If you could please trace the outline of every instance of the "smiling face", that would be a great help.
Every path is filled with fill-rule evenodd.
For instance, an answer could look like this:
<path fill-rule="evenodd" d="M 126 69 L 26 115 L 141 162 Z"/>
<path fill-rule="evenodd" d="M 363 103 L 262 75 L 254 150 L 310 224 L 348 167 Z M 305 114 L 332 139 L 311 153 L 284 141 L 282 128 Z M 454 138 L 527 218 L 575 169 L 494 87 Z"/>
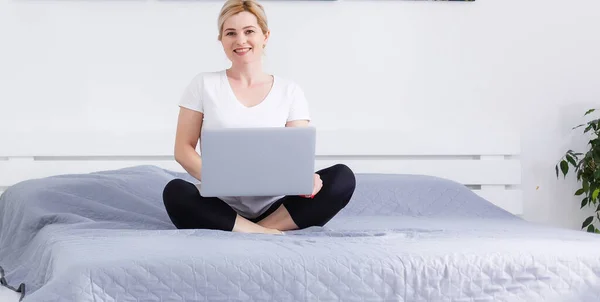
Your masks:
<path fill-rule="evenodd" d="M 268 40 L 269 34 L 268 29 L 265 34 L 261 28 L 255 15 L 246 11 L 244 11 L 228 17 L 223 24 L 220 38 L 224 51 L 229 59 L 235 64 L 245 64 L 260 61 L 263 54 L 263 50 Z"/>

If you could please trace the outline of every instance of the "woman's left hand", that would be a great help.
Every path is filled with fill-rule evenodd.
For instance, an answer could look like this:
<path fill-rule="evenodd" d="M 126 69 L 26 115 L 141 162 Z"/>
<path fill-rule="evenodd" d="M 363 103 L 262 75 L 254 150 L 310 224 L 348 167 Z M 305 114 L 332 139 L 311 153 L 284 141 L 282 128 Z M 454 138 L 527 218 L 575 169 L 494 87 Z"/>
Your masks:
<path fill-rule="evenodd" d="M 315 173 L 314 176 L 314 182 L 313 191 L 311 195 L 304 195 L 304 197 L 309 198 L 314 198 L 314 197 L 321 189 L 323 184 L 319 174 Z"/>

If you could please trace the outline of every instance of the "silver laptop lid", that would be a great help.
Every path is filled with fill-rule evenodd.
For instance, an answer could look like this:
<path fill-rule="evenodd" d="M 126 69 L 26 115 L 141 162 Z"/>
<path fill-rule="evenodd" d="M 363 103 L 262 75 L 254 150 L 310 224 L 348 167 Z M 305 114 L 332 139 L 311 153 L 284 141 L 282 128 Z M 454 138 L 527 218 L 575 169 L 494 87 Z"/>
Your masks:
<path fill-rule="evenodd" d="M 201 182 L 201 195 L 206 197 L 231 196 L 270 196 L 311 194 L 313 187 L 313 175 L 315 171 L 315 157 L 316 129 L 312 127 L 271 127 L 269 128 L 230 128 L 204 129 L 200 140 L 202 161 Z"/>

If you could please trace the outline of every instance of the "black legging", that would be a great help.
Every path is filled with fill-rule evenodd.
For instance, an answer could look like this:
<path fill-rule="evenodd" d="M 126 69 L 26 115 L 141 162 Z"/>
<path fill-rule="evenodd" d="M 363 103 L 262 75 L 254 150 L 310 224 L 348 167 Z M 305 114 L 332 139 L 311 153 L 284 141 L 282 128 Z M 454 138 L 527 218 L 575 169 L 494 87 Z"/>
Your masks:
<path fill-rule="evenodd" d="M 312 226 L 323 226 L 348 204 L 355 190 L 355 175 L 350 168 L 342 164 L 336 165 L 317 171 L 323 183 L 322 188 L 312 199 L 294 195 L 285 196 L 272 204 L 267 211 L 255 218 L 249 220 L 256 223 L 273 213 L 279 206 L 284 205 L 296 225 L 301 229 Z M 180 179 L 173 179 L 165 187 L 163 193 L 163 199 L 168 215 L 175 226 L 179 229 L 211 229 L 229 231 L 233 229 L 237 213 L 233 208 L 217 197 L 205 197 L 201 196 L 196 186 L 190 182 Z"/>

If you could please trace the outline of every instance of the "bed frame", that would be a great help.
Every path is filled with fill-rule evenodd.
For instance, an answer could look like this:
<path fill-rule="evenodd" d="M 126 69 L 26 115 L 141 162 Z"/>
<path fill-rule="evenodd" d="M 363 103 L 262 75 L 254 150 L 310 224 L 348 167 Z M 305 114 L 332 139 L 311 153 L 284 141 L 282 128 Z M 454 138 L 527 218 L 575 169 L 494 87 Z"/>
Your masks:
<path fill-rule="evenodd" d="M 513 132 L 468 131 L 440 129 L 435 132 L 421 133 L 372 129 L 351 130 L 337 129 L 317 129 L 317 169 L 337 163 L 347 164 L 356 173 L 386 173 L 423 174 L 443 177 L 462 183 L 484 198 L 516 215 L 523 215 L 523 205 L 521 187 L 521 167 L 519 159 L 520 137 Z M 122 168 L 137 165 L 154 165 L 177 171 L 184 171 L 173 158 L 174 131 L 134 133 L 110 132 L 88 132 L 20 133 L 15 131 L 0 133 L 0 193 L 8 187 L 23 180 L 60 174 L 81 173 Z"/>

